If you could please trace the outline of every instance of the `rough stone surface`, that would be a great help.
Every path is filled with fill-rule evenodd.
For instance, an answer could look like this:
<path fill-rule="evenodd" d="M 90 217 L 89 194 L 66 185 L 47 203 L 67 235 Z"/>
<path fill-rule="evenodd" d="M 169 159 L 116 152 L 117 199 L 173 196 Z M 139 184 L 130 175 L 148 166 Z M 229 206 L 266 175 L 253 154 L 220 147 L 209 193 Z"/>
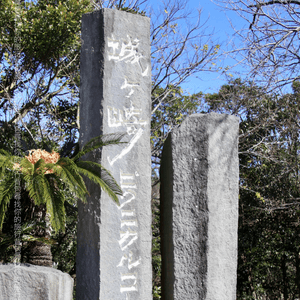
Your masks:
<path fill-rule="evenodd" d="M 237 239 L 238 219 L 238 182 L 239 176 L 238 167 L 238 127 L 239 121 L 237 117 L 212 113 L 191 115 L 181 126 L 172 132 L 166 141 L 163 150 L 161 170 L 161 228 L 162 250 L 162 300 L 168 300 L 236 300 Z"/>
<path fill-rule="evenodd" d="M 83 16 L 82 23 L 81 76 L 80 99 L 80 144 L 83 145 L 95 136 L 119 132 L 126 132 L 125 144 L 106 147 L 84 158 L 100 163 L 109 170 L 120 185 L 124 193 L 119 199 L 121 204 L 119 207 L 103 192 L 93 184 L 86 183 L 90 194 L 87 204 L 79 203 L 78 210 L 79 217 L 78 226 L 78 239 L 76 268 L 77 272 L 77 299 L 126 300 L 152 300 L 151 236 L 151 167 L 150 134 L 151 74 L 150 57 L 150 19 L 145 17 L 115 10 L 104 9 Z"/>
<path fill-rule="evenodd" d="M 13 264 L 7 264 L 3 265 L 0 265 L 0 299 L 3 300 L 73 300 L 73 280 L 71 276 L 56 269 L 28 264 L 15 265 Z"/>

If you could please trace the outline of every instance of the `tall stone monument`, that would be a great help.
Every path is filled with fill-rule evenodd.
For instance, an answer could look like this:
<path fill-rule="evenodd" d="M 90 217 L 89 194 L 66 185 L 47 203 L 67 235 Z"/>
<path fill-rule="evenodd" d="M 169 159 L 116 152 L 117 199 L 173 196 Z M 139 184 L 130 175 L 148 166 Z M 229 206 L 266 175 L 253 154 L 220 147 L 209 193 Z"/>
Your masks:
<path fill-rule="evenodd" d="M 198 114 L 190 116 L 181 126 L 173 131 L 166 140 L 163 151 L 161 169 L 161 229 L 162 251 L 162 300 L 236 300 L 237 242 L 238 216 L 238 182 L 239 178 L 238 147 L 238 135 L 239 119 L 234 116 L 214 114 Z"/>
<path fill-rule="evenodd" d="M 84 15 L 82 21 L 81 75 L 80 98 L 80 145 L 99 135 L 126 131 L 127 144 L 108 146 L 85 158 L 100 163 L 110 171 L 120 185 L 124 193 L 120 198 L 120 206 L 116 205 L 108 196 L 93 184 L 86 186 L 90 192 L 87 204 L 78 203 L 78 239 L 76 267 L 77 271 L 77 300 L 148 300 L 152 299 L 151 236 L 151 167 L 150 134 L 151 75 L 150 56 L 150 18 L 115 10 L 103 9 L 102 10 Z"/>

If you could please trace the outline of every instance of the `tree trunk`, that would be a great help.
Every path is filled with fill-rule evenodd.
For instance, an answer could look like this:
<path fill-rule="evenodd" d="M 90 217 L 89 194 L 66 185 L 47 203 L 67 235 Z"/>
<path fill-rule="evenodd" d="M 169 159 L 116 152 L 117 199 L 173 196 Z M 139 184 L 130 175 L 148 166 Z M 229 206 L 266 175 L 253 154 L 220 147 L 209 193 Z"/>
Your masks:
<path fill-rule="evenodd" d="M 52 267 L 52 260 L 51 245 L 49 245 L 39 241 L 29 242 L 29 250 L 28 263 L 41 266 L 47 266 Z M 36 222 L 39 223 L 45 222 L 45 226 L 37 226 L 32 234 L 34 237 L 50 239 L 51 233 L 48 214 L 46 212 L 46 208 L 45 204 L 38 206 L 34 206 L 33 216 Z"/>
<path fill-rule="evenodd" d="M 295 257 L 296 261 L 296 284 L 298 293 L 298 297 L 296 298 L 300 298 L 300 256 L 297 250 L 295 254 L 296 258 Z"/>
<path fill-rule="evenodd" d="M 286 260 L 286 256 L 284 253 L 283 256 L 281 258 L 281 266 L 283 278 L 283 285 L 284 291 L 283 289 L 284 296 L 284 300 L 288 300 L 288 280 L 287 275 Z"/>

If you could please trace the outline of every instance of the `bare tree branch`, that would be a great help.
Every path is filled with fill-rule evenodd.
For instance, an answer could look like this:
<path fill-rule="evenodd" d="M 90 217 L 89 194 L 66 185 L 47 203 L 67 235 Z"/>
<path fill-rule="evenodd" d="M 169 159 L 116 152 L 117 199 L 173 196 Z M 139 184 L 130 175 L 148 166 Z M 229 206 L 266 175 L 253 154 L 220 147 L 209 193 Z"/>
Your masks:
<path fill-rule="evenodd" d="M 269 1 L 245 0 L 231 0 L 227 1 L 219 0 L 215 0 L 226 9 L 234 11 L 244 22 L 250 25 L 246 28 L 235 28 L 237 40 L 241 41 L 244 45 L 233 48 L 229 53 L 237 55 L 240 62 L 247 63 L 250 71 L 250 76 L 269 88 L 269 90 L 280 89 L 299 79 L 300 71 L 300 64 L 299 55 L 300 45 L 299 41 L 300 21 L 300 1 L 279 0 Z"/>

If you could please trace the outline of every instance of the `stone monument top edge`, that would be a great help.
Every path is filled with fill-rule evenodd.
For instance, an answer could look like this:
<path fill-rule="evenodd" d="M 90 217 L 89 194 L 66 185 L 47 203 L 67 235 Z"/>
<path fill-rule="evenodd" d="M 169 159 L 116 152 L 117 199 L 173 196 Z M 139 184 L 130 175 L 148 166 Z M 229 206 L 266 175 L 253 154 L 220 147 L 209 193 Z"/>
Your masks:
<path fill-rule="evenodd" d="M 101 8 L 101 9 L 86 13 L 82 16 L 86 16 L 94 14 L 96 15 L 99 14 L 103 14 L 105 12 L 113 12 L 119 14 L 129 14 L 133 16 L 133 18 L 135 17 L 139 18 L 148 19 L 150 22 L 150 17 L 141 15 L 137 13 L 136 14 L 129 12 L 115 9 L 105 8 Z"/>
<path fill-rule="evenodd" d="M 197 113 L 189 115 L 189 117 L 193 118 L 197 117 L 208 116 L 222 117 L 231 117 L 240 119 L 239 118 L 238 116 L 226 113 L 219 113 L 215 112 L 211 112 L 209 113 Z"/>
<path fill-rule="evenodd" d="M 226 119 L 230 119 L 233 121 L 237 121 L 237 123 L 240 119 L 238 116 L 229 114 L 212 112 L 210 113 L 197 113 L 189 115 L 180 125 L 179 127 L 188 122 L 190 122 L 189 123 L 194 121 L 194 119 L 205 118 L 221 119 L 222 120 Z"/>

